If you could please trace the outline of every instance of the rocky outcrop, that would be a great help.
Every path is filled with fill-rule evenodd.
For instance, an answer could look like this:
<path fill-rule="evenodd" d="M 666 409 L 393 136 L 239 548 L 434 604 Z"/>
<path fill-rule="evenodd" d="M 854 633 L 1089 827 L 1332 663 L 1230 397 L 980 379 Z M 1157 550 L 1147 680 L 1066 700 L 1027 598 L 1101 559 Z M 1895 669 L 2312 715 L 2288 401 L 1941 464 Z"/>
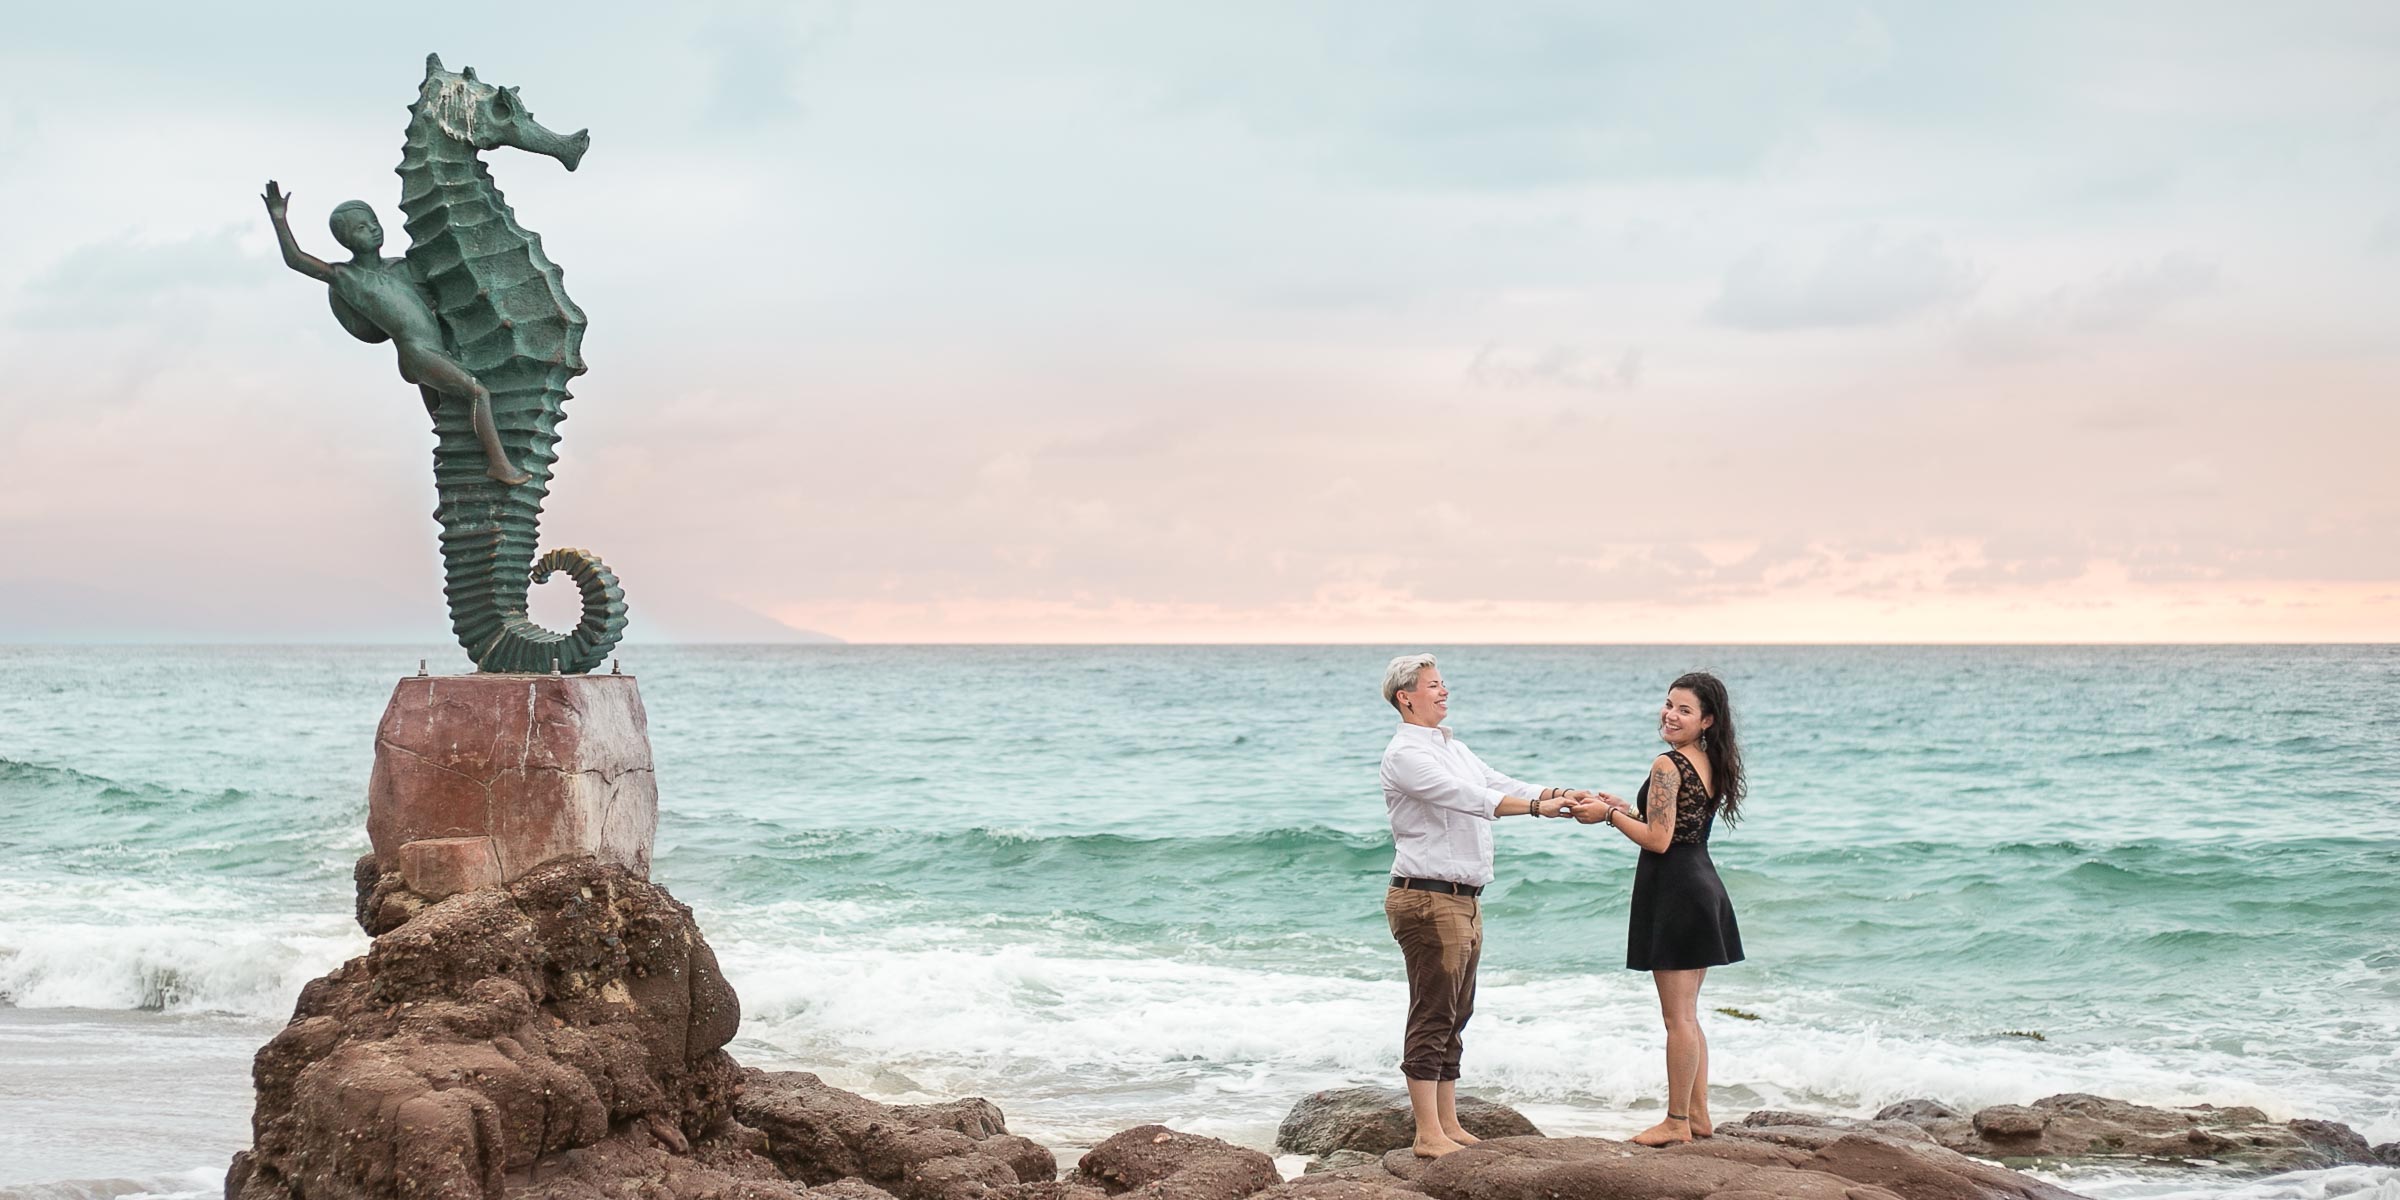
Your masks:
<path fill-rule="evenodd" d="M 254 1146 L 236 1156 L 227 1180 L 227 1200 L 789 1200 L 1107 1200 L 1099 1183 L 1061 1183 L 1050 1151 L 1007 1131 L 1001 1110 L 981 1098 L 918 1106 L 885 1105 L 826 1085 L 813 1074 L 743 1070 L 722 1049 L 737 1029 L 740 1007 L 687 908 L 625 867 L 584 856 L 550 861 L 510 883 L 428 898 L 370 853 L 356 868 L 359 922 L 377 937 L 368 953 L 305 987 L 292 1021 L 255 1056 Z M 1206 1184 L 1222 1143 L 1196 1138 L 1182 1148 L 1198 1196 L 1226 1200 L 1239 1193 Z"/>
<path fill-rule="evenodd" d="M 1095 1187 L 1107 1196 L 1130 1196 L 1140 1200 L 1235 1200 L 1277 1185 L 1281 1179 L 1269 1155 L 1212 1138 L 1177 1132 L 1160 1125 L 1143 1125 L 1115 1134 L 1084 1154 L 1070 1182 Z"/>
<path fill-rule="evenodd" d="M 1277 1147 L 1293 1154 L 1326 1155 L 1345 1150 L 1377 1155 L 1414 1145 L 1415 1125 L 1406 1091 L 1385 1087 L 1354 1087 L 1316 1092 L 1298 1101 L 1278 1128 Z M 1478 1138 L 1539 1136 L 1540 1131 L 1520 1113 L 1507 1106 L 1461 1094 L 1455 1101 L 1461 1125 Z"/>
<path fill-rule="evenodd" d="M 2183 1162 L 2206 1161 L 2267 1173 L 2378 1161 L 2365 1139 L 2344 1124 L 2313 1120 L 2272 1121 L 2257 1108 L 2203 1106 L 2174 1109 L 2154 1108 L 2087 1094 L 2072 1093 L 2048 1097 L 2028 1105 L 1997 1105 L 1964 1115 L 1932 1101 L 1916 1100 L 1888 1107 L 1878 1114 L 1877 1127 L 1897 1122 L 1915 1126 L 1949 1150 L 2001 1160 L 2127 1158 Z M 1760 1114 L 1752 1114 L 1743 1125 L 1757 1125 Z"/>
<path fill-rule="evenodd" d="M 235 1157 L 226 1186 L 230 1200 L 392 1196 L 490 1198 L 519 1178 L 531 1183 L 547 1173 L 562 1196 L 596 1173 L 686 1177 L 677 1189 L 788 1194 L 771 1164 L 728 1139 L 738 1069 L 721 1049 L 739 1025 L 738 1004 L 686 908 L 625 869 L 581 857 L 548 863 L 504 888 L 483 888 L 434 903 L 399 904 L 397 890 L 380 875 L 364 890 L 411 915 L 379 936 L 367 953 L 304 987 L 292 1021 L 255 1056 L 254 1146 Z"/>
<path fill-rule="evenodd" d="M 903 1200 L 963 1200 L 1007 1191 L 1019 1183 L 1049 1183 L 1057 1177 L 1056 1161 L 1048 1149 L 1007 1133 L 999 1109 L 986 1100 L 971 1099 L 930 1106 L 889 1106 L 829 1086 L 811 1073 L 744 1070 L 735 1111 L 740 1123 L 765 1135 L 765 1153 L 785 1176 L 812 1186 L 857 1179 Z"/>

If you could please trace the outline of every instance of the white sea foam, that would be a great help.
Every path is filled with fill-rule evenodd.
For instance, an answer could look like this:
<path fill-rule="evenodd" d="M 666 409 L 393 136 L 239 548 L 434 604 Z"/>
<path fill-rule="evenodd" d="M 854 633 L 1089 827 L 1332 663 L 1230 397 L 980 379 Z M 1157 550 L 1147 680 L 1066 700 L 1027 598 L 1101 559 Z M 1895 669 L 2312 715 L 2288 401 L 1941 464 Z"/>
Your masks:
<path fill-rule="evenodd" d="M 264 1017 L 288 1017 L 301 985 L 366 949 L 367 939 L 346 916 L 283 916 L 237 926 L 217 921 L 126 926 L 91 923 L 0 923 L 0 998 L 17 1008 L 143 1009 L 176 1012 L 221 1012 Z"/>
<path fill-rule="evenodd" d="M 2157 1172 L 2092 1169 L 2034 1173 L 2096 1200 L 2400 1200 L 2400 1167 L 2353 1165 L 2246 1179 L 2195 1173 L 2162 1174 Z"/>
<path fill-rule="evenodd" d="M 199 1200 L 221 1194 L 224 1188 L 224 1170 L 213 1166 L 155 1176 L 69 1179 L 37 1183 L 0 1185 L 0 1200 Z"/>
<path fill-rule="evenodd" d="M 745 1037 L 759 1051 L 898 1098 L 972 1091 L 1017 1098 L 1040 1129 L 1069 1138 L 1175 1112 L 1245 1130 L 1268 1126 L 1295 1097 L 1316 1087 L 1392 1076 L 1406 994 L 1402 981 L 1254 970 L 1171 957 L 1120 956 L 1129 948 L 1084 946 L 1067 936 L 978 939 L 947 927 L 843 931 L 842 938 L 720 933 L 716 946 L 746 1006 Z M 1865 1114 L 1900 1098 L 1931 1097 L 1968 1108 L 2083 1090 L 2151 1104 L 2253 1104 L 2277 1116 L 2349 1117 L 2375 1136 L 2385 1103 L 2318 1077 L 2262 1078 L 2254 1061 L 2196 1050 L 2166 1058 L 2137 1048 L 2039 1043 L 1969 1029 L 1949 1036 L 1898 1028 L 1815 995 L 1779 995 L 1752 986 L 1739 1001 L 1780 1015 L 1761 1021 L 1711 1018 L 1712 1076 L 1723 1111 L 1791 1106 Z M 1618 971 L 1578 979 L 1486 973 L 1468 1040 L 1470 1084 L 1525 1102 L 1617 1111 L 1656 1108 L 1664 1091 L 1655 1000 L 1643 978 Z"/>

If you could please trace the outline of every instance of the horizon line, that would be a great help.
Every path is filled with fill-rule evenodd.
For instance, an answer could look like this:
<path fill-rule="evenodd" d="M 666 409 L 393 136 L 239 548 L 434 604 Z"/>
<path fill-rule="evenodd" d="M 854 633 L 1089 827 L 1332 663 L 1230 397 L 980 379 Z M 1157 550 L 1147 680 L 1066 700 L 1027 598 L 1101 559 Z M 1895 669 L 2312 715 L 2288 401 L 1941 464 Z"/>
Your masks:
<path fill-rule="evenodd" d="M 715 647 L 759 649 L 937 648 L 1281 648 L 1362 647 L 1413 644 L 1510 648 L 1913 648 L 2238 647 L 2281 648 L 2312 647 L 2400 647 L 2400 640 L 2141 640 L 1935 640 L 1891 641 L 1843 640 L 1605 641 L 1422 640 L 1116 641 L 963 640 L 861 641 L 833 638 L 825 641 L 799 640 L 751 641 L 709 639 L 643 642 L 634 649 Z M 395 639 L 173 640 L 97 637 L 15 641 L 0 639 L 0 649 L 62 647 L 271 649 L 297 647 L 356 648 L 401 647 L 423 649 L 434 643 Z"/>

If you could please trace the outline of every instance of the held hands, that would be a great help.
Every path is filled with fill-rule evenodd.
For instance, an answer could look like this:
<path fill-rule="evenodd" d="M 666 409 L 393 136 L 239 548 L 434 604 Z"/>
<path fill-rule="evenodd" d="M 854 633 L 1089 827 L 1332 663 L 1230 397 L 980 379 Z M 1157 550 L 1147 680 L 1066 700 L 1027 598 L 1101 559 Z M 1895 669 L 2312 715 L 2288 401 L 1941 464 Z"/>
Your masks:
<path fill-rule="evenodd" d="M 1593 793 L 1576 790 L 1559 789 L 1549 800 L 1533 800 L 1532 807 L 1537 816 L 1556 818 L 1573 816 L 1575 805 L 1588 799 Z"/>
<path fill-rule="evenodd" d="M 1575 794 L 1578 798 L 1566 815 L 1572 815 L 1579 823 L 1590 824 L 1604 822 L 1612 810 L 1630 810 L 1630 806 L 1619 797 L 1605 792 L 1586 792 Z"/>

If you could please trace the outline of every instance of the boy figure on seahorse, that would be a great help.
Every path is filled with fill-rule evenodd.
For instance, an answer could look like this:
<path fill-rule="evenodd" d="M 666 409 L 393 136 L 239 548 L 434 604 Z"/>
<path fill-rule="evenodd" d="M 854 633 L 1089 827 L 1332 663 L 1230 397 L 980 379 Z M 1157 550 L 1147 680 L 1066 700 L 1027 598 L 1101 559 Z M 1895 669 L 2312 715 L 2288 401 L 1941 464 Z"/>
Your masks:
<path fill-rule="evenodd" d="M 353 254 L 346 262 L 328 263 L 299 249 L 287 221 L 288 196 L 270 179 L 262 196 L 287 267 L 328 284 L 333 313 L 348 332 L 365 342 L 393 341 L 398 352 L 398 368 L 403 380 L 446 396 L 464 399 L 472 404 L 472 426 L 485 454 L 488 478 L 513 486 L 531 478 L 508 458 L 491 415 L 489 392 L 481 382 L 443 348 L 439 322 L 427 295 L 418 283 L 407 260 L 380 256 L 385 234 L 371 206 L 360 200 L 347 201 L 333 208 L 329 224 L 335 240 Z"/>

